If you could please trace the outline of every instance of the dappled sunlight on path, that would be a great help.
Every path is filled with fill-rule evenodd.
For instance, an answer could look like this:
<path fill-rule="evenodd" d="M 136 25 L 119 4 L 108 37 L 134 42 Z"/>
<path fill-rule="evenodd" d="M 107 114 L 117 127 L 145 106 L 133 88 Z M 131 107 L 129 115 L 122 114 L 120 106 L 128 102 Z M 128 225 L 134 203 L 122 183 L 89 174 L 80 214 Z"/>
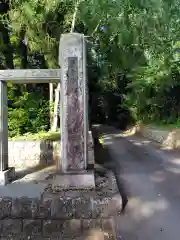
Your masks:
<path fill-rule="evenodd" d="M 103 140 L 104 148 L 108 151 L 115 170 L 120 182 L 123 187 L 123 194 L 126 194 L 128 198 L 128 204 L 123 215 L 117 218 L 117 231 L 121 239 L 130 240 L 167 240 L 171 239 L 175 240 L 179 240 L 180 232 L 180 190 L 179 186 L 180 178 L 180 150 L 174 150 L 164 149 L 157 144 L 140 136 L 130 135 L 123 135 L 120 131 L 108 126 L 100 126 L 98 130 Z"/>

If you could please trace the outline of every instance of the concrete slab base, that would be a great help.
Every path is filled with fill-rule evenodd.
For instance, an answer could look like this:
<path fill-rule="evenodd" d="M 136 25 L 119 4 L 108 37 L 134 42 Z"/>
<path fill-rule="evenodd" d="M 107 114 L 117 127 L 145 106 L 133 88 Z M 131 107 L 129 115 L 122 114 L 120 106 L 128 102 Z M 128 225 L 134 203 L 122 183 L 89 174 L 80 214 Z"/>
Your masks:
<path fill-rule="evenodd" d="M 34 199 L 32 198 L 41 199 L 41 195 L 42 195 L 46 186 L 46 184 L 40 183 L 36 184 L 32 183 L 14 183 L 4 186 L 0 186 L 0 198 L 4 197 L 8 197 L 16 199 L 17 198 L 22 198 L 24 197 Z"/>
<path fill-rule="evenodd" d="M 57 174 L 57 173 L 53 176 L 49 183 L 51 184 L 52 188 L 52 190 L 60 190 L 67 189 L 69 190 L 74 189 L 72 190 L 79 189 L 94 189 L 95 187 L 95 182 L 94 171 L 84 171 L 80 172 L 76 172 L 60 173 Z"/>
<path fill-rule="evenodd" d="M 15 176 L 15 168 L 11 167 L 11 168 L 6 169 L 8 170 L 0 171 L 0 186 L 6 185 L 12 181 Z"/>

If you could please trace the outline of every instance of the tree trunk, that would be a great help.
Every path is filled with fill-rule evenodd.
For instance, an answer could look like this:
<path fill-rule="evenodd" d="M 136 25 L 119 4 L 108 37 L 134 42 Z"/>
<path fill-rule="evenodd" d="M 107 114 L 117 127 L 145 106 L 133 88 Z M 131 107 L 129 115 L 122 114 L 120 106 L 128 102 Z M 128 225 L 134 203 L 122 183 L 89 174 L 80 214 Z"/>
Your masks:
<path fill-rule="evenodd" d="M 21 55 L 21 67 L 22 69 L 26 69 L 28 64 L 27 57 L 28 52 L 27 43 L 25 36 L 26 33 L 25 26 L 22 26 L 21 30 L 20 31 L 20 39 L 19 43 Z"/>
<path fill-rule="evenodd" d="M 73 16 L 71 27 L 71 28 L 70 32 L 73 33 L 75 28 L 76 19 L 79 5 L 80 5 L 80 0 L 77 0 L 76 4 L 75 5 L 75 10 Z"/>
<path fill-rule="evenodd" d="M 14 67 L 13 60 L 13 51 L 12 47 L 10 43 L 10 39 L 8 30 L 7 26 L 6 26 L 1 23 L 0 26 L 0 31 L 2 32 L 2 36 L 4 45 L 3 55 L 4 54 L 6 62 L 6 68 L 11 69 L 15 68 Z"/>
<path fill-rule="evenodd" d="M 26 31 L 24 26 L 22 26 L 20 31 L 19 38 L 20 36 L 19 44 L 21 59 L 21 67 L 22 69 L 26 69 L 28 65 L 28 61 L 27 59 L 28 55 L 27 57 L 28 53 L 27 42 L 25 37 Z M 27 90 L 27 86 L 26 84 L 22 84 L 20 85 L 21 93 L 22 95 L 23 93 L 23 92 Z"/>
<path fill-rule="evenodd" d="M 59 83 L 55 91 L 55 97 L 54 112 L 53 121 L 53 125 L 51 130 L 54 131 L 58 130 L 57 129 L 58 117 L 58 109 L 60 98 L 60 83 Z"/>
<path fill-rule="evenodd" d="M 3 43 L 4 44 L 3 53 L 5 57 L 6 64 L 6 68 L 11 69 L 15 68 L 14 67 L 13 60 L 13 50 L 10 42 L 10 38 L 9 34 L 8 25 L 4 23 L 0 22 L 0 31 L 2 35 Z M 9 1 L 7 1 L 3 0 L 5 1 L 0 1 L 0 14 L 7 14 L 9 10 Z"/>
<path fill-rule="evenodd" d="M 54 98 L 53 93 L 53 83 L 50 83 L 49 86 L 49 109 L 50 113 L 49 111 L 50 115 L 50 127 L 52 130 L 53 124 L 53 111 L 52 106 Z"/>

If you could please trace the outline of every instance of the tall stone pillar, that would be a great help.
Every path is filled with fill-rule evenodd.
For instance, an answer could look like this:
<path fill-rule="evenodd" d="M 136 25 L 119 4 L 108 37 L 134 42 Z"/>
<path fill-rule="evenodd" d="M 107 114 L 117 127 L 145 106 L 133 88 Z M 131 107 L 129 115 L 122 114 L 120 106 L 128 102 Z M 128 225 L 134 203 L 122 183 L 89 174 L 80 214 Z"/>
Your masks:
<path fill-rule="evenodd" d="M 88 128 L 88 106 L 87 97 L 86 74 L 86 59 L 85 40 L 83 34 L 73 33 L 68 34 L 63 34 L 60 39 L 59 58 L 59 62 L 61 69 L 61 109 L 60 113 L 61 123 L 61 158 L 60 163 L 62 172 L 75 171 L 79 171 L 87 169 L 87 164 Z"/>
<path fill-rule="evenodd" d="M 14 174 L 14 170 L 13 168 L 9 169 L 8 166 L 8 116 L 7 89 L 7 83 L 2 81 L 0 81 L 0 185 L 4 185 L 8 183 L 9 183 L 10 179 L 13 178 Z"/>

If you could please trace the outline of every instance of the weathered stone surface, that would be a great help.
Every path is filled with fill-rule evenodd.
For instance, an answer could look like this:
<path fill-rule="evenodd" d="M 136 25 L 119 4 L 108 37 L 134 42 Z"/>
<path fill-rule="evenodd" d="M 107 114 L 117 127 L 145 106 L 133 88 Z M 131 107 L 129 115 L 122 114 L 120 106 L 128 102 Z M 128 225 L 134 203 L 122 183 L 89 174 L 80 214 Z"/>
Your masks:
<path fill-rule="evenodd" d="M 122 202 L 122 200 L 120 194 L 118 193 L 119 194 L 115 194 L 112 198 L 110 202 L 109 207 L 110 216 L 119 216 L 121 212 Z"/>
<path fill-rule="evenodd" d="M 83 220 L 82 225 L 83 238 L 85 239 L 92 240 L 96 239 L 99 240 L 104 240 L 104 235 L 102 231 L 102 220 L 100 219 L 89 219 L 87 220 Z"/>
<path fill-rule="evenodd" d="M 24 140 L 26 141 L 10 141 L 8 142 L 9 154 L 9 166 L 12 166 L 19 169 L 26 169 L 30 167 L 35 167 L 39 165 L 39 164 L 43 165 L 47 164 L 51 164 L 55 163 L 55 157 L 57 146 L 59 147 L 60 142 L 58 141 L 37 141 L 39 140 L 33 141 L 28 141 Z"/>
<path fill-rule="evenodd" d="M 14 82 L 12 83 L 33 83 L 31 82 L 41 83 L 46 82 L 44 83 L 53 82 L 59 82 L 60 77 L 61 73 L 61 70 L 59 69 L 18 69 L 13 70 L 8 69 L 10 70 L 0 70 L 0 80 L 6 81 L 10 80 Z"/>
<path fill-rule="evenodd" d="M 57 236 L 62 238 L 59 239 L 65 239 L 71 237 L 71 239 L 73 239 L 78 236 L 81 236 L 82 233 L 81 228 L 81 220 L 73 219 L 69 220 L 64 220 L 66 221 L 60 220 L 45 220 L 43 223 L 43 236 L 48 237 L 53 237 Z"/>
<path fill-rule="evenodd" d="M 47 191 L 49 190 L 49 187 L 51 191 L 51 186 L 47 186 L 45 189 L 45 191 L 42 196 L 42 199 L 46 200 L 50 200 L 54 198 L 58 198 L 58 197 L 60 198 L 63 197 L 61 198 L 65 197 L 65 192 L 67 192 L 63 190 L 56 192 Z"/>
<path fill-rule="evenodd" d="M 22 230 L 22 224 L 20 220 L 1 220 L 0 224 L 1 238 L 3 240 L 58 240 L 62 239 L 67 240 L 73 239 L 80 240 L 88 239 L 92 240 L 97 239 L 97 240 L 114 239 L 114 227 L 112 219 L 89 219 L 81 220 L 74 219 L 70 220 L 63 221 L 55 220 L 51 220 L 53 221 L 45 220 L 43 223 L 43 232 L 41 226 L 41 220 L 23 220 L 23 233 Z"/>
<path fill-rule="evenodd" d="M 48 237 L 52 237 L 57 236 L 61 237 L 62 235 L 62 234 L 64 227 L 64 221 L 62 220 L 47 220 L 43 221 L 43 236 Z"/>
<path fill-rule="evenodd" d="M 64 222 L 63 230 L 62 232 L 63 238 L 66 238 L 71 237 L 71 239 L 75 238 L 76 237 L 80 237 L 82 235 L 81 220 L 73 219 L 69 220 L 68 220 Z"/>
<path fill-rule="evenodd" d="M 65 191 L 65 197 L 68 197 L 73 199 L 76 198 L 84 196 L 83 195 L 83 191 L 79 190 L 69 190 Z"/>
<path fill-rule="evenodd" d="M 54 164 L 60 159 L 60 141 L 40 141 L 38 140 L 34 141 L 26 140 L 24 141 L 9 141 L 8 144 L 8 162 L 10 167 L 14 167 L 17 169 L 25 169 L 38 166 L 39 164 L 43 165 Z M 92 142 L 92 135 L 90 131 L 88 141 L 89 141 L 88 150 L 88 164 L 93 164 L 94 166 L 94 148 Z"/>
<path fill-rule="evenodd" d="M 117 196 L 109 197 L 97 197 L 93 199 L 93 218 L 107 218 L 112 216 L 116 216 L 120 214 L 121 208 L 121 198 L 118 194 Z"/>
<path fill-rule="evenodd" d="M 83 219 L 82 224 L 82 229 L 83 233 L 86 233 L 94 229 L 98 229 L 102 231 L 102 220 L 100 219 Z"/>
<path fill-rule="evenodd" d="M 41 235 L 42 233 L 42 224 L 41 220 L 23 220 L 23 232 L 26 236 Z"/>
<path fill-rule="evenodd" d="M 32 218 L 36 218 L 36 217 L 40 215 L 38 215 L 39 203 L 39 199 L 33 199 L 31 203 L 31 207 L 29 208 L 31 208 Z"/>
<path fill-rule="evenodd" d="M 19 217 L 23 218 L 27 218 L 31 219 L 32 218 L 36 218 L 38 216 L 39 210 L 38 212 L 39 204 L 39 200 L 37 199 L 30 199 L 25 197 L 23 198 L 18 198 L 12 199 L 11 217 L 14 218 L 19 218 Z"/>
<path fill-rule="evenodd" d="M 91 198 L 86 198 L 82 196 L 82 197 L 77 198 L 73 199 L 73 204 L 74 214 L 75 218 L 92 218 L 92 214 L 93 208 L 92 198 L 90 197 Z"/>
<path fill-rule="evenodd" d="M 4 237 L 0 238 L 2 240 L 62 240 L 62 238 L 57 236 L 58 237 L 51 237 L 35 236 L 26 236 L 23 234 L 17 234 L 17 235 L 6 237 Z M 63 239 L 66 240 L 72 240 L 71 238 L 67 238 L 69 239 Z M 76 240 L 74 238 L 73 240 Z"/>
<path fill-rule="evenodd" d="M 8 119 L 7 95 L 7 83 L 1 80 L 0 83 L 0 118 L 1 116 L 0 125 L 0 130 L 1 134 L 0 141 L 0 185 L 2 185 L 6 184 L 6 181 L 7 173 L 3 173 L 8 169 L 8 124 L 7 117 Z"/>
<path fill-rule="evenodd" d="M 16 218 L 21 217 L 21 206 L 20 199 L 16 198 L 11 200 L 13 201 L 12 202 L 11 215 L 12 218 Z"/>
<path fill-rule="evenodd" d="M 27 240 L 27 239 L 27 237 L 26 239 L 22 233 L 22 236 L 19 232 L 18 234 L 13 234 L 6 237 L 1 237 L 0 239 L 3 240 Z M 30 239 L 28 239 L 28 240 L 32 240 Z"/>
<path fill-rule="evenodd" d="M 22 229 L 15 227 L 20 231 L 16 234 L 17 230 L 9 231 L 7 237 L 3 236 L 6 240 L 8 239 L 21 240 L 30 239 L 34 240 L 49 239 L 55 240 L 56 238 L 67 240 L 74 239 L 79 240 L 90 239 L 94 240 L 95 239 L 115 239 L 113 223 L 111 216 L 113 217 L 117 215 L 121 209 L 121 199 L 119 194 L 116 194 L 117 188 L 115 180 L 111 181 L 113 178 L 113 173 L 108 173 L 104 175 L 100 175 L 98 180 L 98 174 L 96 174 L 96 186 L 99 191 L 93 190 L 80 190 L 76 191 L 74 190 L 62 191 L 52 194 L 48 192 L 44 192 L 41 199 L 35 198 L 33 199 L 24 197 L 19 199 L 4 198 L 3 203 L 1 198 L 1 207 L 4 211 L 0 211 L 2 218 L 0 225 L 0 232 L 4 231 L 3 225 L 5 220 L 7 221 L 5 224 L 6 228 L 11 229 L 11 222 L 8 218 L 14 218 L 14 224 L 12 224 L 12 230 L 17 223 L 24 227 Z M 100 196 L 98 193 L 100 190 L 105 191 L 105 189 L 110 189 L 111 196 L 109 198 L 105 195 Z M 22 218 L 23 224 L 21 224 L 21 220 L 16 218 Z"/>
<path fill-rule="evenodd" d="M 110 197 L 114 195 L 119 193 L 119 190 L 117 184 L 116 179 L 112 171 L 105 172 L 101 171 L 103 172 L 95 172 L 95 182 L 97 195 L 101 196 Z"/>
<path fill-rule="evenodd" d="M 157 127 L 149 125 L 145 125 L 141 124 L 136 127 L 134 127 L 134 133 L 140 133 L 142 136 L 151 140 L 153 140 L 159 143 L 164 147 L 170 149 L 179 148 L 180 146 L 180 133 L 179 129 L 165 129 L 167 128 L 162 129 L 162 128 L 160 129 Z"/>
<path fill-rule="evenodd" d="M 95 188 L 94 172 L 92 171 L 82 171 L 84 172 L 77 173 L 71 172 L 67 174 L 55 174 L 52 179 L 51 181 L 50 179 L 51 187 L 53 192 L 64 190 L 77 189 L 91 189 Z"/>
<path fill-rule="evenodd" d="M 95 165 L 94 161 L 95 163 L 94 154 L 94 149 L 92 150 L 88 150 L 88 164 L 87 168 L 90 169 L 94 169 L 94 163 Z"/>
<path fill-rule="evenodd" d="M 12 199 L 7 197 L 5 198 L 0 198 L 0 219 L 7 218 L 5 217 L 10 217 L 11 212 L 12 200 Z"/>
<path fill-rule="evenodd" d="M 18 234 L 16 235 L 11 236 L 7 237 L 4 237 L 0 238 L 2 240 L 62 240 L 62 239 L 62 238 L 58 236 L 50 237 L 39 236 L 35 236 L 29 235 L 31 236 L 26 236 L 23 234 Z M 64 240 L 72 240 L 71 238 L 67 238 L 69 239 L 63 239 Z M 73 240 L 76 240 L 74 238 Z"/>
<path fill-rule="evenodd" d="M 36 199 L 32 199 L 24 197 L 25 198 L 20 198 L 19 200 L 20 216 L 23 218 L 30 218 L 28 219 L 35 218 L 38 214 L 38 200 Z"/>
<path fill-rule="evenodd" d="M 69 190 L 65 191 L 65 197 L 69 197 L 73 199 L 81 197 L 86 198 L 90 198 L 94 196 L 95 196 L 96 192 L 95 193 L 95 189 L 91 190 L 87 190 L 88 189 L 84 190 Z"/>
<path fill-rule="evenodd" d="M 3 171 L 0 171 L 0 185 L 3 186 L 7 185 L 8 184 L 14 179 L 15 175 L 15 171 L 14 167 L 10 167 L 12 168 L 9 168 Z"/>
<path fill-rule="evenodd" d="M 62 219 L 71 218 L 73 216 L 72 199 L 70 198 L 54 198 L 53 200 L 52 198 L 51 207 L 51 217 L 54 219 Z"/>
<path fill-rule="evenodd" d="M 110 216 L 111 214 L 109 210 L 109 203 L 111 199 L 110 198 L 98 197 L 95 199 L 93 199 L 93 218 L 106 218 Z"/>
<path fill-rule="evenodd" d="M 87 113 L 88 115 L 87 106 L 86 81 L 86 70 L 85 63 L 86 65 L 85 52 L 85 46 L 84 35 L 76 33 L 62 35 L 60 41 L 59 64 L 63 66 L 61 74 L 61 96 L 63 107 L 61 105 L 61 144 L 62 142 L 61 150 L 61 154 L 62 160 L 61 162 L 63 171 L 81 169 L 86 169 L 87 165 L 87 146 L 88 130 Z"/>
<path fill-rule="evenodd" d="M 82 226 L 82 231 L 84 239 L 95 239 L 99 240 L 100 239 L 106 240 L 108 239 L 113 240 L 117 239 L 115 238 L 114 223 L 112 219 L 88 219 L 84 220 L 83 219 Z"/>
<path fill-rule="evenodd" d="M 38 208 L 37 214 L 37 218 L 43 218 L 41 219 L 46 218 L 50 218 L 51 216 L 51 211 L 52 197 L 51 199 L 49 198 L 43 198 L 41 202 L 39 203 Z"/>
<path fill-rule="evenodd" d="M 107 239 L 111 240 L 115 239 L 115 232 L 113 219 L 102 219 L 102 228 L 104 236 L 104 240 L 109 240 Z"/>
<path fill-rule="evenodd" d="M 1 236 L 8 237 L 15 236 L 20 233 L 21 235 L 22 229 L 22 222 L 21 220 L 7 219 L 3 219 L 5 220 L 1 220 Z"/>

